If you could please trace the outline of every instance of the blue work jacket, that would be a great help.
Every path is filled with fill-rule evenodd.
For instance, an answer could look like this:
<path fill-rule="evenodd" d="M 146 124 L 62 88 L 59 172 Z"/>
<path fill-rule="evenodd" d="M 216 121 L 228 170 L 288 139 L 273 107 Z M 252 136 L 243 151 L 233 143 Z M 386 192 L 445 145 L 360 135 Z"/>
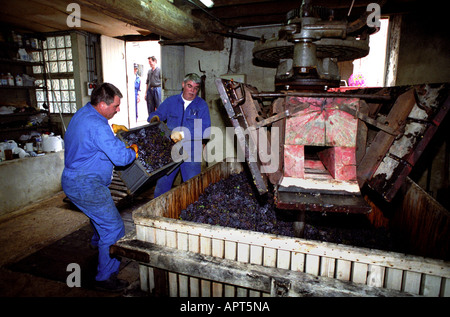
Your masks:
<path fill-rule="evenodd" d="M 115 136 L 106 118 L 101 115 L 89 102 L 76 112 L 69 124 L 64 137 L 65 149 L 65 174 L 71 174 L 97 175 L 101 177 L 103 183 L 108 187 L 111 182 L 111 178 L 114 166 L 125 166 L 133 162 L 136 158 L 136 154 L 134 150 L 126 147 L 125 143 Z"/>
<path fill-rule="evenodd" d="M 171 130 L 177 129 L 178 130 L 183 131 L 183 129 L 178 129 L 182 127 L 189 130 L 191 140 L 197 140 L 197 141 L 210 138 L 209 131 L 205 129 L 210 128 L 211 124 L 209 109 L 207 103 L 201 97 L 197 96 L 189 105 L 185 111 L 184 106 L 184 102 L 182 98 L 182 94 L 171 96 L 164 100 L 157 109 L 149 115 L 148 122 L 155 116 L 157 115 L 161 121 L 166 121 L 167 127 Z M 194 132 L 195 122 L 198 118 L 202 120 L 197 122 L 197 126 L 202 128 L 201 129 L 197 128 Z"/>

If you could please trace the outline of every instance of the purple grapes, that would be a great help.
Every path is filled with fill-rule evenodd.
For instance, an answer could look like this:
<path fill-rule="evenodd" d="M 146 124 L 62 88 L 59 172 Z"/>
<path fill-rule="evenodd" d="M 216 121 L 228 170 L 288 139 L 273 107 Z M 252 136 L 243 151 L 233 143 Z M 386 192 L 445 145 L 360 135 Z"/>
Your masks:
<path fill-rule="evenodd" d="M 151 125 L 144 128 L 127 132 L 121 134 L 122 138 L 128 145 L 135 144 L 138 146 L 138 159 L 147 172 L 151 173 L 159 169 L 168 164 L 173 162 L 171 155 L 171 151 L 174 144 L 170 137 L 166 136 L 166 132 L 162 131 L 158 125 Z"/>
<path fill-rule="evenodd" d="M 260 196 L 254 188 L 251 181 L 243 171 L 239 174 L 233 174 L 228 178 L 209 185 L 197 201 L 191 204 L 180 213 L 180 219 L 194 222 L 266 233 L 294 237 L 293 222 L 296 218 L 298 211 L 283 210 L 277 209 L 274 203 L 273 195 L 270 191 L 266 196 Z M 376 228 L 372 226 L 364 214 L 330 213 L 326 214 L 314 211 L 306 211 L 304 239 L 322 241 L 378 249 L 401 252 L 406 251 L 399 240 L 386 228 Z"/>
<path fill-rule="evenodd" d="M 243 173 L 238 174 L 234 174 L 227 178 L 208 186 L 198 200 L 180 212 L 180 218 L 183 220 L 234 228 L 287 236 L 293 236 L 293 232 L 292 223 L 278 219 L 276 210 L 271 197 L 260 196 L 253 188 L 247 178 L 247 174 Z"/>

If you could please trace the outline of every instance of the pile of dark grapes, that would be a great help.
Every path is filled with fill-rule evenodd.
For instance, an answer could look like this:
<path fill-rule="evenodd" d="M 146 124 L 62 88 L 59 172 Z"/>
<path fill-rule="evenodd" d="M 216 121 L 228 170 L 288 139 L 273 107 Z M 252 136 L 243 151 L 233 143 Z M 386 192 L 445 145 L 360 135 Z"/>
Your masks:
<path fill-rule="evenodd" d="M 273 196 L 270 192 L 264 196 L 259 195 L 245 173 L 243 172 L 221 180 L 208 186 L 198 200 L 180 212 L 180 219 L 195 222 L 280 235 L 294 237 L 293 222 L 297 211 L 280 210 L 275 207 Z M 329 213 L 327 214 L 314 211 L 306 211 L 304 239 L 344 244 L 355 246 L 400 252 L 404 251 L 403 247 L 395 237 L 386 228 L 374 228 L 364 214 Z"/>
<path fill-rule="evenodd" d="M 129 145 L 136 144 L 138 147 L 138 159 L 149 174 L 168 164 L 173 162 L 171 155 L 172 146 L 175 144 L 169 137 L 165 135 L 165 132 L 160 129 L 158 125 L 150 125 L 139 130 L 124 132 L 121 135 L 123 140 Z"/>
<path fill-rule="evenodd" d="M 277 218 L 277 213 L 271 197 L 261 196 L 259 195 L 248 180 L 246 174 L 243 172 L 239 174 L 233 174 L 229 178 L 220 180 L 219 182 L 209 185 L 197 201 L 190 205 L 180 213 L 180 219 L 195 222 L 260 232 L 288 236 L 294 236 L 292 223 L 281 220 Z"/>

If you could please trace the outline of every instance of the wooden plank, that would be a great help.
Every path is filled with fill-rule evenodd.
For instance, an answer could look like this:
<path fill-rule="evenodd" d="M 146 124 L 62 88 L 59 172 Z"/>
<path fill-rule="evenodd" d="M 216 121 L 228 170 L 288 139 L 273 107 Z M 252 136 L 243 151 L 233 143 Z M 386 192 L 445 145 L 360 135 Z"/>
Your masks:
<path fill-rule="evenodd" d="M 384 283 L 385 273 L 385 267 L 374 265 L 369 265 L 369 273 L 367 279 L 367 285 L 377 287 L 383 287 Z"/>
<path fill-rule="evenodd" d="M 277 250 L 277 260 L 276 267 L 286 269 L 290 269 L 290 261 L 291 253 L 287 251 L 283 250 Z"/>
<path fill-rule="evenodd" d="M 350 261 L 400 269 L 450 278 L 450 262 L 416 256 L 397 253 L 393 252 L 349 246 L 303 239 L 285 237 L 268 234 L 263 234 L 256 232 L 189 222 L 166 218 L 161 218 L 149 216 L 142 218 L 135 213 L 133 217 L 137 226 L 171 227 L 169 229 L 179 232 L 184 232 L 201 236 L 247 243 L 251 241 L 253 247 L 261 246 L 302 253 L 320 256 L 325 256 Z"/>
<path fill-rule="evenodd" d="M 225 245 L 224 258 L 227 259 L 232 260 L 236 260 L 237 256 L 237 243 L 229 241 L 225 241 Z M 224 288 L 224 296 L 227 297 L 235 297 L 236 287 L 229 285 L 225 285 Z"/>
<path fill-rule="evenodd" d="M 381 130 L 377 134 L 370 146 L 366 149 L 366 154 L 358 166 L 358 180 L 359 184 L 363 184 L 370 179 L 378 167 L 380 162 L 388 151 L 395 138 L 396 137 Z M 398 130 L 405 121 L 407 117 L 416 103 L 415 99 L 414 88 L 412 88 L 407 91 L 398 97 L 386 118 L 385 123 L 393 130 Z"/>
<path fill-rule="evenodd" d="M 178 282 L 177 286 L 178 294 L 170 292 L 170 296 L 173 297 L 177 296 L 182 297 L 188 297 L 189 295 L 189 279 L 187 275 L 178 274 Z M 188 251 L 189 247 L 188 246 L 188 234 L 182 233 L 178 233 L 177 236 L 177 248 L 180 250 Z"/>
<path fill-rule="evenodd" d="M 200 237 L 200 254 L 207 255 L 211 255 L 212 253 L 212 241 L 210 238 L 204 237 Z M 200 282 L 201 296 L 204 297 L 210 297 L 211 295 L 211 282 L 202 279 Z"/>
<path fill-rule="evenodd" d="M 403 275 L 403 271 L 398 269 L 392 268 L 386 268 L 385 281 L 385 287 L 389 289 L 400 291 L 402 287 Z"/>
<path fill-rule="evenodd" d="M 178 274 L 170 272 L 168 272 L 168 282 L 169 294 L 177 294 L 178 290 Z M 171 231 L 167 231 L 166 234 L 166 246 L 172 248 L 177 248 L 177 235 L 175 232 Z"/>
<path fill-rule="evenodd" d="M 410 294 L 397 292 L 385 289 L 358 284 L 304 273 L 252 264 L 247 264 L 217 257 L 199 255 L 195 253 L 166 247 L 141 241 L 128 237 L 121 240 L 112 247 L 113 253 L 133 259 L 138 257 L 141 262 L 163 270 L 175 272 L 193 277 L 210 279 L 219 283 L 227 283 L 256 290 L 261 292 L 270 293 L 274 282 L 286 287 L 284 295 L 291 296 L 396 296 L 410 296 Z"/>
<path fill-rule="evenodd" d="M 248 244 L 241 243 L 237 243 L 237 261 L 244 263 L 249 263 L 250 259 L 250 245 Z M 248 290 L 244 288 L 238 287 L 236 289 L 236 296 L 239 297 L 247 297 L 248 295 Z"/>
<path fill-rule="evenodd" d="M 255 264 L 261 266 L 262 266 L 263 262 L 263 247 L 260 246 L 250 245 L 250 262 L 248 263 Z M 259 297 L 261 296 L 261 292 L 252 290 L 249 290 L 249 297 Z"/>
<path fill-rule="evenodd" d="M 300 272 L 304 272 L 305 270 L 305 254 L 300 252 L 292 252 L 291 257 L 291 270 Z"/>
<path fill-rule="evenodd" d="M 421 294 L 425 296 L 432 297 L 438 297 L 440 293 L 441 289 L 441 284 L 442 278 L 436 276 L 428 275 L 424 275 L 423 278 L 423 287 L 420 293 Z"/>
<path fill-rule="evenodd" d="M 305 273 L 311 274 L 317 276 L 319 275 L 320 267 L 320 257 L 315 255 L 308 254 L 307 256 L 306 254 L 306 260 Z"/>
<path fill-rule="evenodd" d="M 421 275 L 420 273 L 405 271 L 404 273 L 403 286 L 403 290 L 406 292 L 413 294 L 418 294 L 420 293 L 421 285 Z"/>
<path fill-rule="evenodd" d="M 196 278 L 190 277 L 189 280 L 189 296 L 192 297 L 199 297 L 200 295 L 200 280 Z M 189 251 L 196 253 L 200 252 L 200 240 L 198 236 L 190 235 L 189 235 L 188 239 Z"/>
<path fill-rule="evenodd" d="M 224 240 L 214 239 L 212 239 L 212 256 L 220 258 L 223 258 L 225 250 L 224 245 Z M 222 297 L 223 295 L 223 286 L 225 286 L 221 283 L 212 282 L 212 296 L 215 297 Z"/>
<path fill-rule="evenodd" d="M 149 267 L 141 264 L 139 264 L 139 270 L 140 282 L 141 290 L 145 292 L 150 293 L 149 280 L 149 275 L 148 273 Z"/>
<path fill-rule="evenodd" d="M 320 276 L 323 276 L 332 278 L 335 276 L 335 272 L 336 260 L 332 258 L 326 257 L 321 257 L 321 261 L 320 266 L 321 264 L 320 271 Z"/>
<path fill-rule="evenodd" d="M 449 278 L 445 278 L 444 280 L 443 278 L 443 284 L 441 288 L 441 296 L 446 297 L 450 297 L 450 280 Z"/>
<path fill-rule="evenodd" d="M 336 262 L 336 279 L 346 281 L 350 281 L 351 265 L 351 263 L 353 262 L 349 261 L 338 259 Z"/>
<path fill-rule="evenodd" d="M 368 272 L 368 265 L 366 264 L 352 262 L 353 266 L 351 272 L 351 281 L 357 283 L 366 284 Z"/>

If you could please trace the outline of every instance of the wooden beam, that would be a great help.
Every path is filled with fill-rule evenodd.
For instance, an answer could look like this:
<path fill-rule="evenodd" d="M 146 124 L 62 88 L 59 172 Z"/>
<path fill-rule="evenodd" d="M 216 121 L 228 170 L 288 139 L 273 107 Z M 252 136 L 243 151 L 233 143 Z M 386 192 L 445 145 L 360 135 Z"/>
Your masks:
<path fill-rule="evenodd" d="M 383 158 L 385 156 L 396 137 L 393 135 L 382 130 L 380 130 L 366 151 L 366 154 L 358 167 L 358 183 L 363 184 L 373 176 Z M 398 97 L 385 120 L 385 124 L 389 129 L 391 131 L 396 131 L 401 130 L 404 126 L 407 118 L 416 102 L 415 97 L 415 90 L 413 86 L 410 89 Z"/>
<path fill-rule="evenodd" d="M 268 293 L 272 296 L 295 297 L 308 297 L 349 296 L 360 297 L 364 296 L 371 297 L 401 297 L 412 296 L 407 293 L 402 293 L 386 289 L 357 284 L 327 277 L 317 276 L 301 272 L 246 263 L 179 250 L 139 240 L 130 234 L 111 247 L 111 252 L 116 255 L 132 259 L 152 267 L 190 276 L 251 289 Z"/>
<path fill-rule="evenodd" d="M 202 38 L 203 42 L 197 46 L 207 50 L 219 50 L 223 49 L 223 39 L 216 34 L 210 34 L 209 31 L 221 31 L 220 26 L 209 20 L 201 20 L 194 17 L 188 12 L 184 12 L 168 1 L 164 0 L 154 0 L 150 1 L 132 0 L 123 1 L 105 0 L 81 0 L 82 5 L 97 10 L 106 15 L 129 24 L 140 28 L 149 30 L 171 40 L 187 40 L 195 38 Z"/>

